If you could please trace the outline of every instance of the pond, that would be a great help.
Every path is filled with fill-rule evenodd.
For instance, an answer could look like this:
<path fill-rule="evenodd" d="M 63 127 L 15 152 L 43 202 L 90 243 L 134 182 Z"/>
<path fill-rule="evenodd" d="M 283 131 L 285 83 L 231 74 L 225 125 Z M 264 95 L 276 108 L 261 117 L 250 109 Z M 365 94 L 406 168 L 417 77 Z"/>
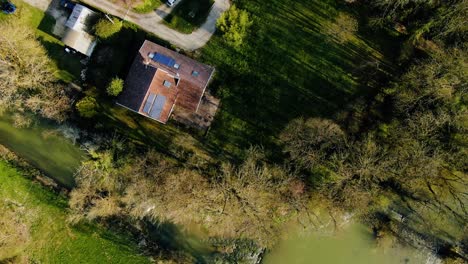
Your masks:
<path fill-rule="evenodd" d="M 52 123 L 37 119 L 31 127 L 27 128 L 17 128 L 12 125 L 11 117 L 7 114 L 0 116 L 0 144 L 4 145 L 19 156 L 27 161 L 33 166 L 37 168 L 63 186 L 70 189 L 75 186 L 74 175 L 75 171 L 79 168 L 82 160 L 85 159 L 85 154 L 80 148 L 64 137 L 57 131 L 57 126 Z"/>
<path fill-rule="evenodd" d="M 320 264 L 324 263 L 331 264 L 372 264 L 376 263 L 383 264 L 417 264 L 421 263 L 432 264 L 440 263 L 438 259 L 427 251 L 422 251 L 407 247 L 397 243 L 393 243 L 386 245 L 377 245 L 376 241 L 373 237 L 370 229 L 358 224 L 353 224 L 331 235 L 316 233 L 303 236 L 297 235 L 283 241 L 278 246 L 265 256 L 262 264 L 311 264 L 315 263 Z"/>

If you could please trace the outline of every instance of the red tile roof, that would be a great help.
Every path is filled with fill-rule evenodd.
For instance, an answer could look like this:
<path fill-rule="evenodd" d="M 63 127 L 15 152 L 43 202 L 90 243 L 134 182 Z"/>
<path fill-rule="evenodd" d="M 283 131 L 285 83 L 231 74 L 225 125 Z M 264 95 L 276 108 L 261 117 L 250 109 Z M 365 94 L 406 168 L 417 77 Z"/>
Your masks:
<path fill-rule="evenodd" d="M 117 103 L 132 110 L 161 122 L 166 123 L 170 116 L 174 107 L 179 106 L 190 111 L 196 112 L 204 93 L 206 87 L 214 71 L 213 67 L 203 64 L 178 53 L 146 40 L 143 44 L 131 67 L 125 83 L 124 91 L 118 98 Z M 159 117 L 152 117 L 143 111 L 146 102 L 150 94 L 161 95 L 160 97 L 165 100 Z M 152 59 L 157 54 L 159 54 L 173 60 L 172 62 L 167 64 Z M 164 85 L 165 80 L 170 84 L 170 88 Z"/>

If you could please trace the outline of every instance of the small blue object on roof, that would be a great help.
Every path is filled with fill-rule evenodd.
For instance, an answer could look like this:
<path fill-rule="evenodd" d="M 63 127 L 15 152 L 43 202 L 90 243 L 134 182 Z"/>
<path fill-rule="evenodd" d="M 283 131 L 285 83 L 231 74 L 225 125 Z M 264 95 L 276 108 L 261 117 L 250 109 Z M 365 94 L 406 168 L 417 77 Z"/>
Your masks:
<path fill-rule="evenodd" d="M 6 14 L 12 14 L 16 11 L 16 7 L 11 1 L 7 0 L 1 2 L 0 7 L 1 11 Z"/>
<path fill-rule="evenodd" d="M 176 61 L 172 58 L 159 53 L 151 53 L 149 56 L 150 58 L 156 62 L 157 62 L 170 67 L 174 67 L 174 66 L 176 63 Z"/>
<path fill-rule="evenodd" d="M 60 0 L 60 5 L 65 8 L 73 10 L 76 4 L 73 2 L 69 0 Z"/>

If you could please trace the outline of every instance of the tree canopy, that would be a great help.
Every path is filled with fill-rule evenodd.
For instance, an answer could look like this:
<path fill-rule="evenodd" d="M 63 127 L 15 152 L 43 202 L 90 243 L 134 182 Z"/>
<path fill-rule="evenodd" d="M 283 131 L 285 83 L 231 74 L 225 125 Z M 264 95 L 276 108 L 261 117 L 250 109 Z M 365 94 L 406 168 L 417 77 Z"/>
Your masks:
<path fill-rule="evenodd" d="M 123 90 L 124 82 L 122 79 L 116 77 L 112 79 L 108 86 L 106 90 L 107 94 L 111 96 L 115 96 L 119 95 L 122 91 Z"/>
<path fill-rule="evenodd" d="M 252 22 L 247 11 L 238 9 L 235 5 L 232 5 L 230 9 L 221 15 L 217 22 L 217 27 L 222 33 L 226 42 L 233 46 L 237 48 L 241 46 L 248 32 L 249 27 L 252 25 Z"/>
<path fill-rule="evenodd" d="M 224 164 L 215 179 L 196 171 L 178 167 L 153 151 L 134 157 L 128 154 L 118 162 L 112 158 L 119 154 L 113 152 L 101 152 L 97 160 L 85 162 L 77 175 L 78 187 L 71 194 L 70 206 L 75 212 L 72 221 L 120 216 L 142 219 L 149 217 L 162 222 L 169 221 L 173 223 L 184 225 L 195 223 L 207 230 L 211 236 L 219 236 L 227 238 L 236 238 L 240 237 L 252 239 L 261 244 L 270 245 L 275 242 L 283 227 L 281 223 L 298 216 L 296 208 L 304 197 L 304 186 L 292 179 L 280 168 L 268 165 L 261 161 L 262 153 L 257 149 L 251 149 L 244 163 L 237 167 L 230 164 Z"/>
<path fill-rule="evenodd" d="M 120 31 L 124 23 L 120 20 L 115 18 L 112 19 L 112 23 L 109 19 L 105 18 L 101 18 L 96 24 L 94 30 L 95 28 L 95 34 L 99 37 L 103 39 L 106 39 L 112 36 Z"/>
<path fill-rule="evenodd" d="M 98 104 L 95 98 L 91 96 L 86 96 L 76 103 L 76 108 L 78 111 L 79 115 L 86 118 L 90 118 L 96 115 L 97 113 Z"/>

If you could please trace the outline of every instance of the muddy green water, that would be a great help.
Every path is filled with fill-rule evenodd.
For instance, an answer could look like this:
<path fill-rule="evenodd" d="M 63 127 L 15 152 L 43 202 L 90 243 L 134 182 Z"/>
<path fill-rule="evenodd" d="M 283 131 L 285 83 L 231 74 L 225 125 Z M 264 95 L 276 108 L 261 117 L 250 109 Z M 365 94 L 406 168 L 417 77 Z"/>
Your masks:
<path fill-rule="evenodd" d="M 61 135 L 53 124 L 40 120 L 36 120 L 32 126 L 28 128 L 17 128 L 13 126 L 9 116 L 5 115 L 0 116 L 0 144 L 4 145 L 35 167 L 39 169 L 52 178 L 64 187 L 71 188 L 75 185 L 74 174 L 81 162 L 85 157 L 85 153 Z"/>
<path fill-rule="evenodd" d="M 267 254 L 263 262 L 265 264 L 365 264 L 400 264 L 439 263 L 427 252 L 423 252 L 400 245 L 394 245 L 383 247 L 377 245 L 370 231 L 362 226 L 356 224 L 340 231 L 333 235 L 310 234 L 306 236 L 294 236 L 281 242 L 271 253 Z"/>
<path fill-rule="evenodd" d="M 281 242 L 269 253 L 264 257 L 262 264 L 387 264 L 413 264 L 422 263 L 429 264 L 440 263 L 435 259 L 431 259 L 427 252 L 420 252 L 414 249 L 404 247 L 400 245 L 396 246 L 378 247 L 369 230 L 359 225 L 353 225 L 331 235 L 325 235 L 320 232 L 306 235 L 308 236 L 293 235 Z M 34 125 L 28 128 L 17 128 L 13 126 L 9 116 L 0 116 L 0 143 L 7 147 L 65 187 L 70 188 L 74 187 L 75 183 L 73 175 L 83 159 L 85 159 L 85 153 L 59 133 L 55 125 L 37 119 Z M 200 246 L 198 242 L 194 244 L 187 236 L 179 234 L 179 239 L 175 239 L 174 232 L 165 231 L 166 236 L 157 235 L 167 239 L 166 243 L 172 248 L 187 250 L 198 259 L 203 259 L 204 254 L 208 254 L 205 246 Z"/>

